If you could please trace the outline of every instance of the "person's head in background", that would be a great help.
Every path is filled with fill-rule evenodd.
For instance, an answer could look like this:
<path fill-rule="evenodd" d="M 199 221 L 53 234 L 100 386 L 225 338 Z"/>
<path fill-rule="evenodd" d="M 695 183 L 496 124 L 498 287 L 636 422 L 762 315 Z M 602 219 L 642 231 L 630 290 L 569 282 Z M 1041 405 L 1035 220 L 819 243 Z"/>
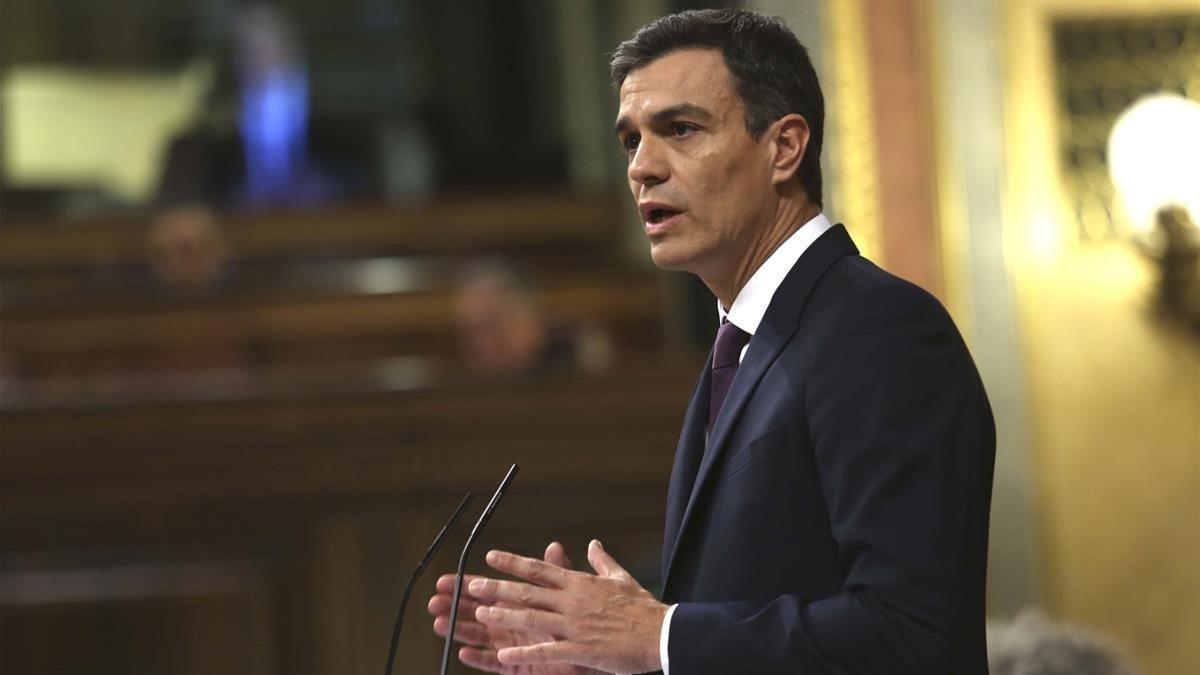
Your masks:
<path fill-rule="evenodd" d="M 1105 639 L 1073 627 L 1054 624 L 1039 612 L 1027 611 L 1008 623 L 990 623 L 987 630 L 989 668 L 991 675 L 1138 675 L 1117 648 Z"/>
<path fill-rule="evenodd" d="M 227 254 L 227 246 L 219 225 L 212 211 L 199 203 L 166 208 L 161 211 L 150 226 L 147 239 L 147 253 L 148 263 L 158 284 L 172 291 L 186 293 L 197 293 L 209 290 L 218 282 L 223 272 Z"/>
<path fill-rule="evenodd" d="M 471 263 L 462 272 L 455 302 L 458 344 L 466 366 L 473 373 L 488 376 L 514 375 L 532 370 L 538 366 L 546 345 L 548 328 L 531 284 L 510 267 L 495 261 Z"/>
<path fill-rule="evenodd" d="M 303 68 L 303 50 L 297 26 L 281 8 L 270 4 L 253 4 L 240 9 L 235 15 L 233 22 L 233 31 L 235 55 L 235 67 L 243 85 L 250 86 L 258 83 L 275 73 Z"/>

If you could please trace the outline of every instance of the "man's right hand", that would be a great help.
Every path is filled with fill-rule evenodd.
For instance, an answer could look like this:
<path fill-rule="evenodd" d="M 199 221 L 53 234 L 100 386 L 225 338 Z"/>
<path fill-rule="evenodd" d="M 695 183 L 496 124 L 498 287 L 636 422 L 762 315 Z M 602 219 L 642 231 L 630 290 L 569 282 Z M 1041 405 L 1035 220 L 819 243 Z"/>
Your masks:
<path fill-rule="evenodd" d="M 483 625 L 475 620 L 476 608 L 485 604 L 469 596 L 467 589 L 473 576 L 468 576 L 464 579 L 455 628 L 455 640 L 466 645 L 459 650 L 458 657 L 463 664 L 478 670 L 506 675 L 601 675 L 599 671 L 563 664 L 516 666 L 501 664 L 497 657 L 497 650 L 508 647 L 532 645 L 554 640 L 554 636 L 539 633 L 521 632 Z M 437 594 L 428 602 L 428 610 L 434 617 L 434 632 L 443 638 L 448 630 L 455 575 L 448 574 L 440 577 L 436 584 Z M 573 567 L 560 542 L 553 542 L 546 549 L 544 560 L 551 564 L 568 569 Z M 496 606 L 505 607 L 507 603 L 497 603 Z"/>

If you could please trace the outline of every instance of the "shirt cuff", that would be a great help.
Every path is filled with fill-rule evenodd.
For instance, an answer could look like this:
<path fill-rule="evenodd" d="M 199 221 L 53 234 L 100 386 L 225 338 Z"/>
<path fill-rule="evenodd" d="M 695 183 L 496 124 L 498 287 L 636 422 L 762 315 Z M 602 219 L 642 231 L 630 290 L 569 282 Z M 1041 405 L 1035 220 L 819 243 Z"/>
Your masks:
<path fill-rule="evenodd" d="M 661 668 L 664 675 L 669 675 L 669 657 L 668 653 L 669 631 L 671 620 L 674 612 L 678 605 L 677 603 L 669 607 L 665 613 L 660 634 L 660 652 Z"/>

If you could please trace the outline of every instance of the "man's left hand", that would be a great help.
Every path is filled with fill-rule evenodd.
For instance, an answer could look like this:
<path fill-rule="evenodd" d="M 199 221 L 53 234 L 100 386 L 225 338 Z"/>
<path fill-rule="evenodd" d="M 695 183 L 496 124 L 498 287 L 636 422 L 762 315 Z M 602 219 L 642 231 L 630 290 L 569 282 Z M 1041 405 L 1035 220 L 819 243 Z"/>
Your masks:
<path fill-rule="evenodd" d="M 560 639 L 539 644 L 501 649 L 497 655 L 502 664 L 525 665 L 563 662 L 615 673 L 641 673 L 661 669 L 659 643 L 662 624 L 667 608 L 636 582 L 603 548 L 600 542 L 593 540 L 588 547 L 588 561 L 597 574 L 568 570 L 538 560 L 500 551 L 490 551 L 485 558 L 490 567 L 531 583 L 481 578 L 472 580 L 468 589 L 472 596 L 487 601 L 502 601 L 519 607 L 480 606 L 475 619 L 482 624 L 527 632 L 548 633 Z"/>

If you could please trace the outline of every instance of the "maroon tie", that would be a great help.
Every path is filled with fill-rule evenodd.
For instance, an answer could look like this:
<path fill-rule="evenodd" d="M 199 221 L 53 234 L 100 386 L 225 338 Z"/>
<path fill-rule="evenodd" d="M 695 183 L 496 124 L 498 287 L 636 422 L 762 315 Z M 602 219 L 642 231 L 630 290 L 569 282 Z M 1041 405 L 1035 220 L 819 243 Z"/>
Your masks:
<path fill-rule="evenodd" d="M 751 336 L 725 319 L 718 330 L 713 354 L 710 396 L 709 415 L 705 433 L 710 433 L 717 416 L 726 397 L 740 361 L 741 352 Z"/>

